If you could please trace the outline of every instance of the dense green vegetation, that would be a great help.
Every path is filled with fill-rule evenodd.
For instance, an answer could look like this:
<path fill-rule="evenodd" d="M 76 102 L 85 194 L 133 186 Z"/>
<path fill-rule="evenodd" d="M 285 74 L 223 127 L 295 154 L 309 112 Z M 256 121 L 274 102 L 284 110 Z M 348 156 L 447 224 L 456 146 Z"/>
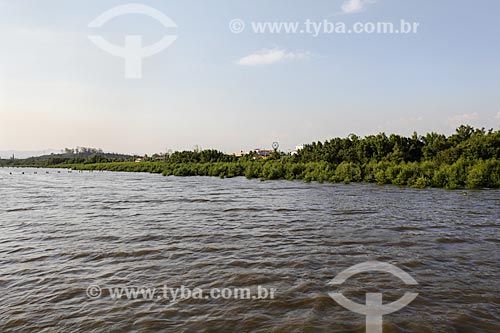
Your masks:
<path fill-rule="evenodd" d="M 362 138 L 352 134 L 346 138 L 337 138 L 324 142 L 318 142 L 307 145 L 296 154 L 288 154 L 276 153 L 265 159 L 255 159 L 255 155 L 251 154 L 238 159 L 215 150 L 185 151 L 163 156 L 161 161 L 126 162 L 72 163 L 53 165 L 81 170 L 99 170 L 162 173 L 163 175 L 232 177 L 241 176 L 266 180 L 280 179 L 340 183 L 363 182 L 409 186 L 418 188 L 435 187 L 452 189 L 459 188 L 500 188 L 500 131 L 477 129 L 467 126 L 461 126 L 452 136 L 433 133 L 422 136 L 415 134 L 411 137 L 395 135 L 387 136 L 383 133 Z"/>

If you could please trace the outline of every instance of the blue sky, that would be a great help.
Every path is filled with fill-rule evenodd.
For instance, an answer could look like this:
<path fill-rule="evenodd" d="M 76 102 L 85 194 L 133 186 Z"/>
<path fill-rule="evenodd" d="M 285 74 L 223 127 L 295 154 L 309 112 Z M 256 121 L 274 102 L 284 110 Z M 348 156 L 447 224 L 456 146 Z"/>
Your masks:
<path fill-rule="evenodd" d="M 283 149 L 291 149 L 300 144 L 355 133 L 362 135 L 375 134 L 382 131 L 409 135 L 415 130 L 421 133 L 432 131 L 450 133 L 461 123 L 498 129 L 500 120 L 500 2 L 493 0 L 424 0 L 234 1 L 135 1 L 159 10 L 173 20 L 179 28 L 167 29 L 152 18 L 142 15 L 125 15 L 114 19 L 95 30 L 87 25 L 101 13 L 126 1 L 110 1 L 0 0 L 0 38 L 2 45 L 0 56 L 0 149 L 34 150 L 81 146 L 100 147 L 107 151 L 145 153 L 192 148 L 196 145 L 230 152 L 270 146 L 273 141 L 279 141 Z M 251 31 L 251 22 L 303 22 L 307 19 L 318 22 L 325 20 L 351 25 L 355 22 L 392 22 L 398 25 L 401 19 L 420 23 L 417 34 L 321 34 L 316 37 L 306 34 L 256 34 Z M 178 35 L 177 40 L 164 51 L 143 60 L 142 79 L 136 80 L 124 79 L 124 61 L 99 49 L 87 37 L 96 33 L 115 44 L 123 46 L 125 35 L 136 34 L 143 36 L 144 44 L 153 44 L 166 34 Z M 236 17 L 246 23 L 246 30 L 236 35 L 229 30 L 229 22 Z"/>

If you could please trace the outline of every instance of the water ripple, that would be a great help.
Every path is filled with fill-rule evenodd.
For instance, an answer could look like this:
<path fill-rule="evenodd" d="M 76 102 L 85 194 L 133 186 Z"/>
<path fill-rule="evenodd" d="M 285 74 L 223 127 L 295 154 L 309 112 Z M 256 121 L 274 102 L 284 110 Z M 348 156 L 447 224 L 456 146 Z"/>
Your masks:
<path fill-rule="evenodd" d="M 396 300 L 406 291 L 414 290 L 420 294 L 411 305 L 396 313 L 384 317 L 384 332 L 499 332 L 500 285 L 498 281 L 500 260 L 497 255 L 500 241 L 499 191 L 470 191 L 466 197 L 459 192 L 433 189 L 419 190 L 389 186 L 321 184 L 295 182 L 193 177 L 181 178 L 147 174 L 117 173 L 63 172 L 27 169 L 0 169 L 0 289 L 0 332 L 357 332 L 364 332 L 364 317 L 343 309 L 328 296 L 330 280 L 343 269 L 368 260 L 379 260 L 392 263 L 409 272 L 420 284 L 410 288 L 391 276 L 373 273 L 352 278 L 341 289 L 354 300 L 363 303 L 366 292 L 383 292 L 385 301 Z M 90 301 L 85 292 L 89 285 L 114 286 L 121 284 L 154 287 L 166 285 L 206 288 L 241 287 L 254 289 L 261 285 L 278 289 L 276 298 L 265 300 L 210 299 L 114 301 L 105 297 Z"/>

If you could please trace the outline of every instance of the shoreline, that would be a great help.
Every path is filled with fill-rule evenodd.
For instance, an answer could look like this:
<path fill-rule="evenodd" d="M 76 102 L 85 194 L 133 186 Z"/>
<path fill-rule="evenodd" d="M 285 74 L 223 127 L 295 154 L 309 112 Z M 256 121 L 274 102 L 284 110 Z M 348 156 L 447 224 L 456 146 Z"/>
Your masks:
<path fill-rule="evenodd" d="M 496 158 L 485 161 L 480 160 L 476 163 L 464 161 L 450 165 L 434 165 L 429 162 L 392 163 L 386 162 L 369 162 L 361 165 L 344 162 L 336 165 L 325 162 L 314 162 L 302 163 L 279 160 L 266 160 L 223 162 L 191 163 L 139 162 L 114 162 L 79 164 L 64 164 L 45 166 L 3 166 L 1 167 L 28 168 L 67 169 L 77 171 L 139 172 L 184 177 L 196 176 L 225 178 L 244 177 L 248 179 L 298 181 L 337 184 L 362 183 L 384 185 L 422 189 L 431 188 L 441 188 L 450 190 L 477 189 L 500 189 L 500 183 L 494 177 L 500 177 L 496 170 L 500 170 L 500 162 Z M 486 168 L 490 170 L 489 176 L 477 171 Z"/>

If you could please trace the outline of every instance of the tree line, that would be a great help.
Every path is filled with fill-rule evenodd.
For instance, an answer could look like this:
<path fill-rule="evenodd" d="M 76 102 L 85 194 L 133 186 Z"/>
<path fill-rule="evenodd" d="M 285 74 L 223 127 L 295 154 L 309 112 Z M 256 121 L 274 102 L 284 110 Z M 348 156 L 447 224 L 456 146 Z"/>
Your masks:
<path fill-rule="evenodd" d="M 112 162 L 58 165 L 78 169 L 160 173 L 166 176 L 202 176 L 231 177 L 241 176 L 266 180 L 280 179 L 339 183 L 362 182 L 408 186 L 418 188 L 433 187 L 453 189 L 458 188 L 500 188 L 500 131 L 477 129 L 470 126 L 460 126 L 455 133 L 449 136 L 432 132 L 420 137 L 416 132 L 410 138 L 394 134 L 388 136 L 383 133 L 362 138 L 353 134 L 345 138 L 336 138 L 323 142 L 316 142 L 306 145 L 295 154 L 275 153 L 264 159 L 257 159 L 251 154 L 239 158 L 214 150 L 183 151 L 165 155 L 162 161 L 134 162 Z"/>

